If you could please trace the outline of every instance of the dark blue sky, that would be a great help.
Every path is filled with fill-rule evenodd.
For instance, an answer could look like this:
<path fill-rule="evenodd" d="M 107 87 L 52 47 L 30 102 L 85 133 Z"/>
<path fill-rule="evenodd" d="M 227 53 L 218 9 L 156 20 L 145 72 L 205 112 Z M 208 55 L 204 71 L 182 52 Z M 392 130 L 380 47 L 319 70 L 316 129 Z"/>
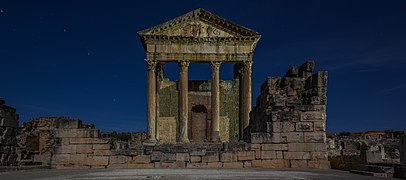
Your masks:
<path fill-rule="evenodd" d="M 9 105 L 16 107 L 22 121 L 41 116 L 72 116 L 94 124 L 103 131 L 144 131 L 146 124 L 146 68 L 144 62 L 145 54 L 136 32 L 161 23 L 198 8 L 203 8 L 225 18 L 257 31 L 262 35 L 254 54 L 253 77 L 253 91 L 254 103 L 260 86 L 267 76 L 283 76 L 290 66 L 302 64 L 305 60 L 312 59 L 316 60 L 316 70 L 329 70 L 327 131 L 357 131 L 395 129 L 406 129 L 405 113 L 406 109 L 406 1 L 387 0 L 377 1 L 344 0 L 330 1 L 290 1 L 185 0 L 123 1 L 35 1 L 1 0 L 0 5 L 0 96 L 6 100 Z M 210 66 L 192 64 L 189 71 L 189 79 L 210 79 Z M 166 73 L 173 80 L 178 79 L 178 70 L 175 64 L 166 65 Z M 232 79 L 232 65 L 223 65 L 221 71 L 221 79 Z"/>

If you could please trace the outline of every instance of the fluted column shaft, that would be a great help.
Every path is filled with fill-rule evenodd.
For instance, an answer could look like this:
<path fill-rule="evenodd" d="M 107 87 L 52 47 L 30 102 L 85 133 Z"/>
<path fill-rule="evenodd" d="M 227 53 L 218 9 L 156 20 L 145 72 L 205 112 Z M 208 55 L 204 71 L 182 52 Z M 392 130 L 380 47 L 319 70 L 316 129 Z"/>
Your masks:
<path fill-rule="evenodd" d="M 147 61 L 146 59 L 147 69 L 147 127 L 148 125 L 147 132 L 148 138 L 147 142 L 149 143 L 153 143 L 157 142 L 156 135 L 156 83 L 156 61 L 155 61 L 148 59 Z"/>
<path fill-rule="evenodd" d="M 214 141 L 220 141 L 220 133 L 219 135 L 220 127 L 220 95 L 219 76 L 220 62 L 211 62 L 212 75 L 211 94 L 211 101 L 212 121 L 212 135 L 211 140 Z"/>
<path fill-rule="evenodd" d="M 188 133 L 188 70 L 189 62 L 187 61 L 181 61 L 178 63 L 180 70 L 179 91 L 179 103 L 178 101 L 179 107 L 179 115 L 178 138 L 178 142 L 188 143 L 189 142 Z"/>

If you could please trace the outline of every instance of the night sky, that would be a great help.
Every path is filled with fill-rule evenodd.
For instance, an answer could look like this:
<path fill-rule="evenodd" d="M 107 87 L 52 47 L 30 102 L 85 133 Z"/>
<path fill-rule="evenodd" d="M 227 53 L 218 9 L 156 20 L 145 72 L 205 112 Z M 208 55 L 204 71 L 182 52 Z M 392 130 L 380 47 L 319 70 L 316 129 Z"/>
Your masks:
<path fill-rule="evenodd" d="M 145 53 L 136 32 L 154 26 L 198 8 L 202 8 L 220 16 L 259 32 L 262 36 L 254 53 L 253 78 L 253 105 L 259 92 L 259 88 L 267 76 L 283 76 L 292 65 L 301 65 L 305 60 L 312 59 L 316 61 L 316 70 L 329 70 L 327 117 L 327 130 L 331 132 L 397 129 L 406 129 L 406 38 L 406 1 L 387 0 L 377 1 L 346 0 L 328 1 L 290 1 L 185 0 L 121 1 L 73 1 L 34 1 L 0 0 L 0 96 L 6 100 L 7 104 L 17 108 L 21 123 L 31 118 L 47 116 L 69 116 L 93 123 L 103 131 L 144 131 L 146 126 L 146 78 Z M 193 80 L 210 79 L 210 67 L 206 64 L 191 64 L 189 71 L 189 79 Z M 167 64 L 165 71 L 171 80 L 177 80 L 179 71 L 176 64 Z M 232 79 L 232 65 L 221 65 L 221 79 Z"/>

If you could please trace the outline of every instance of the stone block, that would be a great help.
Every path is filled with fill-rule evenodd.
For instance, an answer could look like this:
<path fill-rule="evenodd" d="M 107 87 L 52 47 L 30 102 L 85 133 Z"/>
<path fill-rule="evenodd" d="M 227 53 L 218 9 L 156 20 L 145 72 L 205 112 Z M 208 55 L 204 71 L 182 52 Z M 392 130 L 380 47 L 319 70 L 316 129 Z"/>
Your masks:
<path fill-rule="evenodd" d="M 329 169 L 331 168 L 330 163 L 329 161 L 325 160 L 324 161 L 322 160 L 318 161 L 308 161 L 308 168 L 313 169 Z"/>
<path fill-rule="evenodd" d="M 400 141 L 400 163 L 404 166 L 406 166 L 406 135 L 402 135 L 404 136 L 401 136 Z"/>
<path fill-rule="evenodd" d="M 76 146 L 76 153 L 79 154 L 89 154 L 93 153 L 93 149 L 91 144 L 89 145 L 82 144 L 78 145 L 74 145 Z"/>
<path fill-rule="evenodd" d="M 63 129 L 77 129 L 82 128 L 82 121 L 78 119 L 60 119 L 60 118 L 55 122 L 56 128 Z"/>
<path fill-rule="evenodd" d="M 289 168 L 289 160 L 281 159 L 275 159 L 271 160 L 253 160 L 252 163 L 252 167 L 257 168 Z"/>
<path fill-rule="evenodd" d="M 56 153 L 61 154 L 76 154 L 76 145 L 58 145 L 56 148 Z"/>
<path fill-rule="evenodd" d="M 96 166 L 107 166 L 109 163 L 109 156 L 88 156 L 87 160 L 87 165 Z"/>
<path fill-rule="evenodd" d="M 261 159 L 276 159 L 276 151 L 261 151 Z"/>
<path fill-rule="evenodd" d="M 257 144 L 264 143 L 269 143 L 273 142 L 271 135 L 272 134 L 266 133 L 251 133 L 251 143 Z"/>
<path fill-rule="evenodd" d="M 233 152 L 224 152 L 220 154 L 220 161 L 223 162 L 236 162 L 237 160 L 237 154 Z"/>
<path fill-rule="evenodd" d="M 283 159 L 283 151 L 276 151 L 276 158 L 279 159 Z"/>
<path fill-rule="evenodd" d="M 243 161 L 243 167 L 246 168 L 251 168 L 252 166 L 252 161 Z"/>
<path fill-rule="evenodd" d="M 221 168 L 222 166 L 222 162 L 211 162 L 207 163 L 207 168 Z"/>
<path fill-rule="evenodd" d="M 202 161 L 203 163 L 212 162 L 219 162 L 219 153 L 217 152 L 209 152 L 211 153 L 207 153 L 206 156 L 202 156 Z"/>
<path fill-rule="evenodd" d="M 154 164 L 154 168 L 185 168 L 186 165 L 185 164 L 187 163 L 178 161 L 176 162 L 155 162 Z"/>
<path fill-rule="evenodd" d="M 261 144 L 255 144 L 251 143 L 250 145 L 249 143 L 249 150 L 253 150 L 260 149 L 261 148 Z"/>
<path fill-rule="evenodd" d="M 293 168 L 300 168 L 305 169 L 303 168 L 308 168 L 308 165 L 307 160 L 290 160 L 290 167 Z"/>
<path fill-rule="evenodd" d="M 261 146 L 261 150 L 264 151 L 273 151 L 280 150 L 280 151 L 284 150 L 288 150 L 288 144 L 262 144 Z"/>
<path fill-rule="evenodd" d="M 255 159 L 261 159 L 261 150 L 255 150 Z"/>
<path fill-rule="evenodd" d="M 94 151 L 93 149 L 93 154 L 96 155 L 100 155 L 104 156 L 105 155 L 110 156 L 108 155 L 113 155 L 113 152 L 110 150 L 99 150 L 95 149 Z"/>
<path fill-rule="evenodd" d="M 324 122 L 314 122 L 314 131 L 320 131 L 325 132 L 326 130 L 326 123 Z"/>
<path fill-rule="evenodd" d="M 14 118 L 10 117 L 5 117 L 7 118 L 0 118 L 0 126 L 7 127 L 11 127 L 15 128 L 18 127 L 18 120 Z"/>
<path fill-rule="evenodd" d="M 288 146 L 288 151 L 297 152 L 311 151 L 315 151 L 315 143 L 289 143 Z"/>
<path fill-rule="evenodd" d="M 237 159 L 238 161 L 253 160 L 255 159 L 255 151 L 238 151 L 237 154 Z"/>
<path fill-rule="evenodd" d="M 289 160 L 293 159 L 302 160 L 306 159 L 310 159 L 310 152 L 284 152 L 284 159 L 289 159 Z"/>
<path fill-rule="evenodd" d="M 132 159 L 132 163 L 139 164 L 146 164 L 151 162 L 151 158 L 150 155 L 139 155 L 137 156 L 133 156 Z"/>
<path fill-rule="evenodd" d="M 296 125 L 296 131 L 314 131 L 314 126 L 313 122 L 297 122 Z"/>
<path fill-rule="evenodd" d="M 93 147 L 93 149 L 98 150 L 110 150 L 111 149 L 111 145 L 109 144 L 94 144 Z"/>
<path fill-rule="evenodd" d="M 176 161 L 176 154 L 174 153 L 167 153 L 155 152 L 151 154 L 151 161 L 154 162 L 160 161 L 163 162 L 172 161 Z"/>
<path fill-rule="evenodd" d="M 311 160 L 327 160 L 328 158 L 327 152 L 311 152 Z"/>
<path fill-rule="evenodd" d="M 195 163 L 187 162 L 186 168 L 206 168 L 207 167 L 207 163 L 196 163 L 198 162 Z"/>
<path fill-rule="evenodd" d="M 290 143 L 294 143 L 305 142 L 304 133 L 302 132 L 292 132 L 288 133 L 281 133 L 282 138 L 286 138 L 286 142 Z"/>
<path fill-rule="evenodd" d="M 202 161 L 202 157 L 200 156 L 190 156 L 190 162 L 194 162 L 192 163 L 197 162 L 201 162 Z"/>
<path fill-rule="evenodd" d="M 95 138 L 99 137 L 99 130 L 97 129 L 57 129 L 56 132 L 56 137 L 63 138 L 65 137 L 70 138 Z"/>
<path fill-rule="evenodd" d="M 69 162 L 73 164 L 77 164 L 82 165 L 86 162 L 87 162 L 88 155 L 86 154 L 71 154 L 70 159 L 70 161 Z"/>
<path fill-rule="evenodd" d="M 223 168 L 243 168 L 244 166 L 243 167 L 243 162 L 223 162 Z"/>
<path fill-rule="evenodd" d="M 55 154 L 53 157 L 53 164 L 68 164 L 70 160 L 70 154 Z"/>
<path fill-rule="evenodd" d="M 141 169 L 147 169 L 154 168 L 154 163 L 137 164 L 130 164 L 132 163 L 128 164 L 127 163 L 128 168 Z"/>
<path fill-rule="evenodd" d="M 326 136 L 325 132 L 304 132 L 305 142 L 316 142 L 325 143 L 326 141 Z"/>
<path fill-rule="evenodd" d="M 109 163 L 112 164 L 122 164 L 127 163 L 127 157 L 125 156 L 110 156 L 110 158 Z"/>
<path fill-rule="evenodd" d="M 326 120 L 326 116 L 324 112 L 316 111 L 312 111 L 314 112 L 302 112 L 301 115 L 301 121 L 322 121 Z"/>
<path fill-rule="evenodd" d="M 69 138 L 70 142 L 70 144 L 104 144 L 109 143 L 109 139 L 97 138 Z"/>
<path fill-rule="evenodd" d="M 324 105 L 295 105 L 294 108 L 295 111 L 319 111 L 324 112 L 326 110 L 326 106 Z"/>
<path fill-rule="evenodd" d="M 295 122 L 299 121 L 300 117 L 300 115 L 301 113 L 297 111 L 284 111 L 280 112 L 280 120 L 283 121 Z"/>
<path fill-rule="evenodd" d="M 269 122 L 267 123 L 271 123 L 272 131 L 271 131 L 272 133 L 285 132 L 291 132 L 295 130 L 295 126 L 293 122 Z"/>
<path fill-rule="evenodd" d="M 176 161 L 190 161 L 190 157 L 189 153 L 176 153 Z"/>

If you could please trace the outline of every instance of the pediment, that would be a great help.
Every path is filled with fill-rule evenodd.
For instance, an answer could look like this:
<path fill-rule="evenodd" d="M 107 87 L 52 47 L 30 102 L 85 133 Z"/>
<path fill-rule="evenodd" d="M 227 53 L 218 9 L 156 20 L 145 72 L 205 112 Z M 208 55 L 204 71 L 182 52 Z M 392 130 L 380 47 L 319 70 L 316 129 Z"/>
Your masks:
<path fill-rule="evenodd" d="M 213 14 L 205 10 L 201 9 L 197 9 L 179 17 L 148 29 L 138 32 L 139 36 L 167 36 L 171 37 L 176 36 L 201 38 L 222 37 L 226 38 L 231 37 L 259 37 L 258 33 L 252 30 L 236 24 L 230 21 Z"/>

